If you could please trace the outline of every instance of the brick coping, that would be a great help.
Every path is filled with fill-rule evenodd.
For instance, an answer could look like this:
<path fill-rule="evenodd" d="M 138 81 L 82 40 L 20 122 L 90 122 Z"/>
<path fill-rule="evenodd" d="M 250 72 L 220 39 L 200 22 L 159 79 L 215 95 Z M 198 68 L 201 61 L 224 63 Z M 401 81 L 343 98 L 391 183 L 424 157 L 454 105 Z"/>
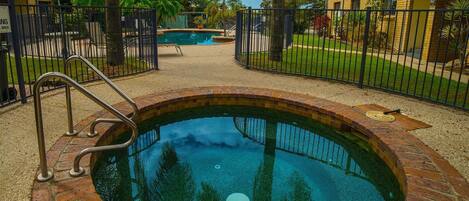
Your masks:
<path fill-rule="evenodd" d="M 141 112 L 136 122 L 181 109 L 209 105 L 245 105 L 275 109 L 310 117 L 323 123 L 339 128 L 348 127 L 353 133 L 366 141 L 386 164 L 390 167 L 400 184 L 401 189 L 406 196 L 406 200 L 469 200 L 469 184 L 460 173 L 437 153 L 414 136 L 403 130 L 388 123 L 375 121 L 368 118 L 356 108 L 342 104 L 306 95 L 268 89 L 241 87 L 216 86 L 174 90 L 137 97 L 135 100 Z M 102 124 L 97 127 L 100 136 L 92 138 L 88 138 L 83 131 L 76 137 L 64 136 L 60 137 L 48 151 L 47 158 L 49 167 L 54 169 L 54 178 L 47 182 L 39 182 L 35 180 L 33 185 L 31 199 L 36 201 L 49 200 L 101 200 L 95 189 L 90 173 L 98 154 L 88 155 L 82 159 L 81 166 L 85 167 L 86 173 L 83 177 L 72 178 L 67 173 L 72 166 L 74 156 L 84 148 L 97 145 L 108 144 L 116 137 L 116 133 L 121 133 L 126 130 L 122 125 Z M 111 114 L 105 111 L 100 111 L 84 119 L 75 126 L 78 130 L 87 131 L 91 122 L 98 117 L 111 117 Z M 131 114 L 131 108 L 122 102 L 115 105 L 117 109 L 127 114 Z"/>

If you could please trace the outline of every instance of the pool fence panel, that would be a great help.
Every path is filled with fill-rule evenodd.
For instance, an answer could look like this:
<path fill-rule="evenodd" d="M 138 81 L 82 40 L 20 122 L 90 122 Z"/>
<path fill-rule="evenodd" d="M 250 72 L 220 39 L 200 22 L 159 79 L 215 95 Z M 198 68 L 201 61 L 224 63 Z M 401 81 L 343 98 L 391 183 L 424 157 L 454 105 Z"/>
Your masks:
<path fill-rule="evenodd" d="M 0 108 L 20 101 L 24 103 L 32 96 L 32 88 L 37 78 L 47 72 L 65 72 L 64 60 L 68 57 L 75 54 L 83 56 L 94 64 L 101 71 L 111 78 L 131 75 L 158 69 L 157 46 L 157 16 L 156 9 L 94 6 L 47 5 L 39 4 L 30 5 L 16 4 L 10 0 L 8 4 L 0 4 L 0 7 L 8 7 L 11 24 L 11 33 L 0 33 L 0 42 L 2 55 L 0 55 L 0 72 L 5 72 L 0 77 Z M 68 76 L 81 83 L 94 81 L 99 78 L 83 64 L 75 62 L 70 66 L 71 71 L 67 71 Z M 61 88 L 65 86 L 59 82 L 51 81 L 42 88 L 43 92 Z M 108 13 L 120 16 L 117 18 L 106 17 Z M 118 20 L 108 22 L 107 18 Z"/>
<path fill-rule="evenodd" d="M 415 98 L 464 110 L 469 110 L 469 40 L 469 10 L 446 9 L 428 10 L 362 9 L 249 9 L 238 11 L 237 16 L 235 58 L 242 66 L 250 69 L 337 81 L 355 85 L 360 88 L 373 88 L 391 93 Z"/>

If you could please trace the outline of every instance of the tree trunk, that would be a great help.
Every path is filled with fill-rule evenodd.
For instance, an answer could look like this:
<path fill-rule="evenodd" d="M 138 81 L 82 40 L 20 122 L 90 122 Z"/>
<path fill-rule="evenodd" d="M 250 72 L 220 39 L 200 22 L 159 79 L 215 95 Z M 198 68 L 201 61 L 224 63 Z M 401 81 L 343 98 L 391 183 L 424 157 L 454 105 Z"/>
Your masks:
<path fill-rule="evenodd" d="M 274 61 L 281 61 L 282 59 L 282 54 L 284 39 L 284 10 L 281 9 L 284 8 L 284 4 L 285 4 L 284 0 L 274 0 L 272 1 L 273 13 L 273 19 L 271 19 L 271 28 L 272 32 L 270 40 L 270 59 Z"/>
<path fill-rule="evenodd" d="M 121 11 L 119 5 L 119 0 L 105 0 L 105 4 L 107 8 L 106 11 L 106 37 L 107 35 L 106 42 L 106 46 L 107 64 L 113 66 L 118 66 L 124 64 L 124 55 L 123 42 L 121 22 Z"/>

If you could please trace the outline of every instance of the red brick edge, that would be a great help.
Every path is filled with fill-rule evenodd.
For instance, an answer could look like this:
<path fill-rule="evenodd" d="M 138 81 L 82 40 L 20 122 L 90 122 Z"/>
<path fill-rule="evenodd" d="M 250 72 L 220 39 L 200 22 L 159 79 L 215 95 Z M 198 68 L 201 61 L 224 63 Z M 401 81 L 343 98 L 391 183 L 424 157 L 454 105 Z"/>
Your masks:
<path fill-rule="evenodd" d="M 460 173 L 438 154 L 415 137 L 403 130 L 392 126 L 388 123 L 378 122 L 365 117 L 360 111 L 349 106 L 310 96 L 268 89 L 222 86 L 224 87 L 205 87 L 177 90 L 142 96 L 135 99 L 141 113 L 137 122 L 165 113 L 185 108 L 207 105 L 249 105 L 282 110 L 313 118 L 323 123 L 338 127 L 348 126 L 354 133 L 368 142 L 374 150 L 391 169 L 397 178 L 408 201 L 427 200 L 469 200 L 469 184 Z M 95 155 L 83 158 L 80 165 L 86 169 L 86 175 L 75 178 L 68 176 L 68 171 L 72 166 L 74 156 L 84 148 L 110 142 L 115 135 L 124 129 L 122 125 L 102 124 L 96 128 L 101 135 L 94 138 L 87 138 L 84 132 L 75 137 L 63 136 L 59 138 L 48 152 L 47 157 L 49 167 L 54 169 L 55 177 L 50 181 L 41 183 L 35 180 L 32 189 L 32 200 L 38 201 L 49 200 L 101 200 L 96 191 L 89 173 L 95 159 Z M 76 125 L 76 129 L 87 131 L 91 122 L 98 117 L 112 117 L 107 111 L 100 111 L 83 120 Z M 131 109 L 123 102 L 115 105 L 117 109 L 130 115 Z"/>

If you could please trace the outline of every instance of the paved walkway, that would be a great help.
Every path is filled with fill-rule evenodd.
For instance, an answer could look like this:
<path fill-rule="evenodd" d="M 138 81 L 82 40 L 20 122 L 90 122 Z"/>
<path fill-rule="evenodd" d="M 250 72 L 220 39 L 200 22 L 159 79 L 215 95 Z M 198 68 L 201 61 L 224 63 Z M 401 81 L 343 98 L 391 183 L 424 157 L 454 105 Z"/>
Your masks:
<path fill-rule="evenodd" d="M 405 114 L 429 124 L 434 127 L 411 132 L 441 154 L 464 175 L 469 179 L 469 123 L 469 114 L 456 110 L 407 98 L 369 89 L 359 89 L 354 86 L 319 80 L 253 71 L 244 69 L 237 65 L 233 60 L 234 44 L 211 46 L 183 46 L 184 56 L 177 56 L 174 48 L 160 48 L 160 70 L 126 78 L 117 79 L 116 83 L 132 97 L 179 88 L 185 88 L 197 86 L 211 86 L 222 85 L 259 87 L 276 89 L 306 94 L 351 105 L 374 103 L 390 108 L 401 108 Z M 34 120 L 33 104 L 30 100 L 27 105 L 16 105 L 0 109 L 0 154 L 0 190 L 0 200 L 29 200 L 30 190 L 38 162 L 36 135 Z M 47 94 L 43 102 L 44 109 L 46 140 L 48 148 L 66 129 L 66 123 L 65 98 L 61 89 Z M 75 122 L 97 111 L 100 107 L 73 91 L 73 98 Z M 92 83 L 87 86 L 94 92 L 110 102 L 115 103 L 122 101 L 118 96 L 111 93 L 109 88 L 101 83 Z"/>

